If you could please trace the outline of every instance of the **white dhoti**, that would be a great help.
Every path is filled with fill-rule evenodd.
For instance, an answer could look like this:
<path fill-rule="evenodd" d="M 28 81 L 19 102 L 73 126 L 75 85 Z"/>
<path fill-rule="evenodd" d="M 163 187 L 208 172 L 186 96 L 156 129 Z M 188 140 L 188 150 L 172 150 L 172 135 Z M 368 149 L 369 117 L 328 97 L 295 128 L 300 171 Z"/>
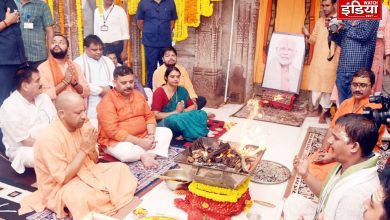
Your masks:
<path fill-rule="evenodd" d="M 318 204 L 298 194 L 293 193 L 295 194 L 292 194 L 286 199 L 283 210 L 284 214 L 284 219 L 287 220 L 295 220 L 300 219 L 301 216 L 303 216 L 305 220 L 310 220 L 314 219 L 314 218 Z"/>
<path fill-rule="evenodd" d="M 12 147 L 7 149 L 6 154 L 11 162 L 11 166 L 17 173 L 21 174 L 25 172 L 25 168 L 33 168 L 34 166 L 34 154 L 33 147 L 21 146 L 17 146 L 19 147 Z"/>
<path fill-rule="evenodd" d="M 122 162 L 131 162 L 140 160 L 141 155 L 148 153 L 156 154 L 156 155 L 164 157 L 168 157 L 168 151 L 172 137 L 173 136 L 172 132 L 169 128 L 161 127 L 156 128 L 155 138 L 157 143 L 155 148 L 147 151 L 140 146 L 133 144 L 129 142 L 120 142 L 112 147 L 107 147 L 104 152 L 111 155 Z"/>
<path fill-rule="evenodd" d="M 331 108 L 332 104 L 331 99 L 331 95 L 330 93 L 320 92 L 312 91 L 312 102 L 313 106 L 318 107 L 319 104 L 322 108 L 327 110 Z"/>

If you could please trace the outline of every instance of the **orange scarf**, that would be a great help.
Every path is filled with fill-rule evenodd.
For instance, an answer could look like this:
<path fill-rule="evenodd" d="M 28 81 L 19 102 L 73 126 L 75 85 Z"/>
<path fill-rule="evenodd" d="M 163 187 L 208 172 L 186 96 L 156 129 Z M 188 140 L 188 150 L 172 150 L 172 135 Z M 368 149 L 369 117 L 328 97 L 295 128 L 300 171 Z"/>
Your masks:
<path fill-rule="evenodd" d="M 55 86 L 62 82 L 62 79 L 63 81 L 65 77 L 60 68 L 60 67 L 57 62 L 53 56 L 49 56 L 48 59 L 54 83 Z M 72 75 L 73 79 L 77 79 L 78 78 L 78 74 L 74 66 L 74 64 L 70 59 L 66 58 L 65 57 L 65 61 L 68 65 L 68 67 L 73 73 Z"/>

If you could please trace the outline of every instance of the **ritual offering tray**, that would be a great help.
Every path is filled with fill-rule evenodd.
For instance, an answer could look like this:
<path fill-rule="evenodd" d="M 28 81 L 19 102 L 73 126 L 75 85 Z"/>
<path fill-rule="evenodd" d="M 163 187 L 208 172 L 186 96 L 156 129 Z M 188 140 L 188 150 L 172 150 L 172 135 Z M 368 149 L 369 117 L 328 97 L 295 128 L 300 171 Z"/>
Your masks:
<path fill-rule="evenodd" d="M 251 173 L 255 171 L 264 153 L 265 149 L 266 148 L 252 145 L 243 145 L 239 143 L 231 142 L 226 142 L 212 138 L 202 137 L 193 142 L 193 144 L 188 148 L 182 152 L 175 158 L 175 162 L 191 176 L 194 181 L 208 185 L 226 188 L 235 189 L 244 183 L 244 182 Z"/>

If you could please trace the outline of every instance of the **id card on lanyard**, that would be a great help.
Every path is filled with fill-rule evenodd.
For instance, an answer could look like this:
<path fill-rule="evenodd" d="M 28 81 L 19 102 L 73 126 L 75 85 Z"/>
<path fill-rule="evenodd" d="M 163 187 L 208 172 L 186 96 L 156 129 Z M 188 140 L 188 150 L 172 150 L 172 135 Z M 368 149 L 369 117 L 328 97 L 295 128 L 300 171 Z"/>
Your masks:
<path fill-rule="evenodd" d="M 29 15 L 26 16 L 27 20 L 27 21 L 23 23 L 24 27 L 24 29 L 31 29 L 29 30 L 34 29 L 34 23 L 30 20 L 31 16 Z"/>
<path fill-rule="evenodd" d="M 114 3 L 111 7 L 111 8 L 106 17 L 105 18 L 103 13 L 103 25 L 101 27 L 101 31 L 108 31 L 108 25 L 107 27 L 106 23 L 114 7 Z"/>

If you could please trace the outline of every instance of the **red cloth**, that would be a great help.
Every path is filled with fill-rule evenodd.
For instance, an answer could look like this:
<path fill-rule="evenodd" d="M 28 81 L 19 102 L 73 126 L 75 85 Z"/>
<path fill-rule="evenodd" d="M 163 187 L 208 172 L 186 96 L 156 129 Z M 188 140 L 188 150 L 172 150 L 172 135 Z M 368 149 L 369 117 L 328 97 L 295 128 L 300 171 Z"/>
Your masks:
<path fill-rule="evenodd" d="M 168 104 L 170 100 L 162 87 L 157 88 L 153 94 L 153 100 L 152 105 L 151 107 L 152 111 L 157 111 L 161 112 L 164 106 Z M 194 104 L 192 100 L 193 99 L 188 98 L 188 100 L 186 100 L 186 107 L 190 106 Z"/>
<path fill-rule="evenodd" d="M 174 203 L 177 208 L 181 209 L 187 213 L 188 213 L 188 219 L 192 219 L 196 220 L 205 218 L 208 220 L 227 220 L 231 219 L 231 216 L 237 215 L 241 213 L 244 209 L 246 205 L 245 202 L 251 200 L 250 194 L 248 189 L 241 197 L 238 201 L 234 203 L 228 202 L 217 202 L 210 199 L 204 198 L 196 195 L 188 191 L 185 199 L 175 199 Z"/>

